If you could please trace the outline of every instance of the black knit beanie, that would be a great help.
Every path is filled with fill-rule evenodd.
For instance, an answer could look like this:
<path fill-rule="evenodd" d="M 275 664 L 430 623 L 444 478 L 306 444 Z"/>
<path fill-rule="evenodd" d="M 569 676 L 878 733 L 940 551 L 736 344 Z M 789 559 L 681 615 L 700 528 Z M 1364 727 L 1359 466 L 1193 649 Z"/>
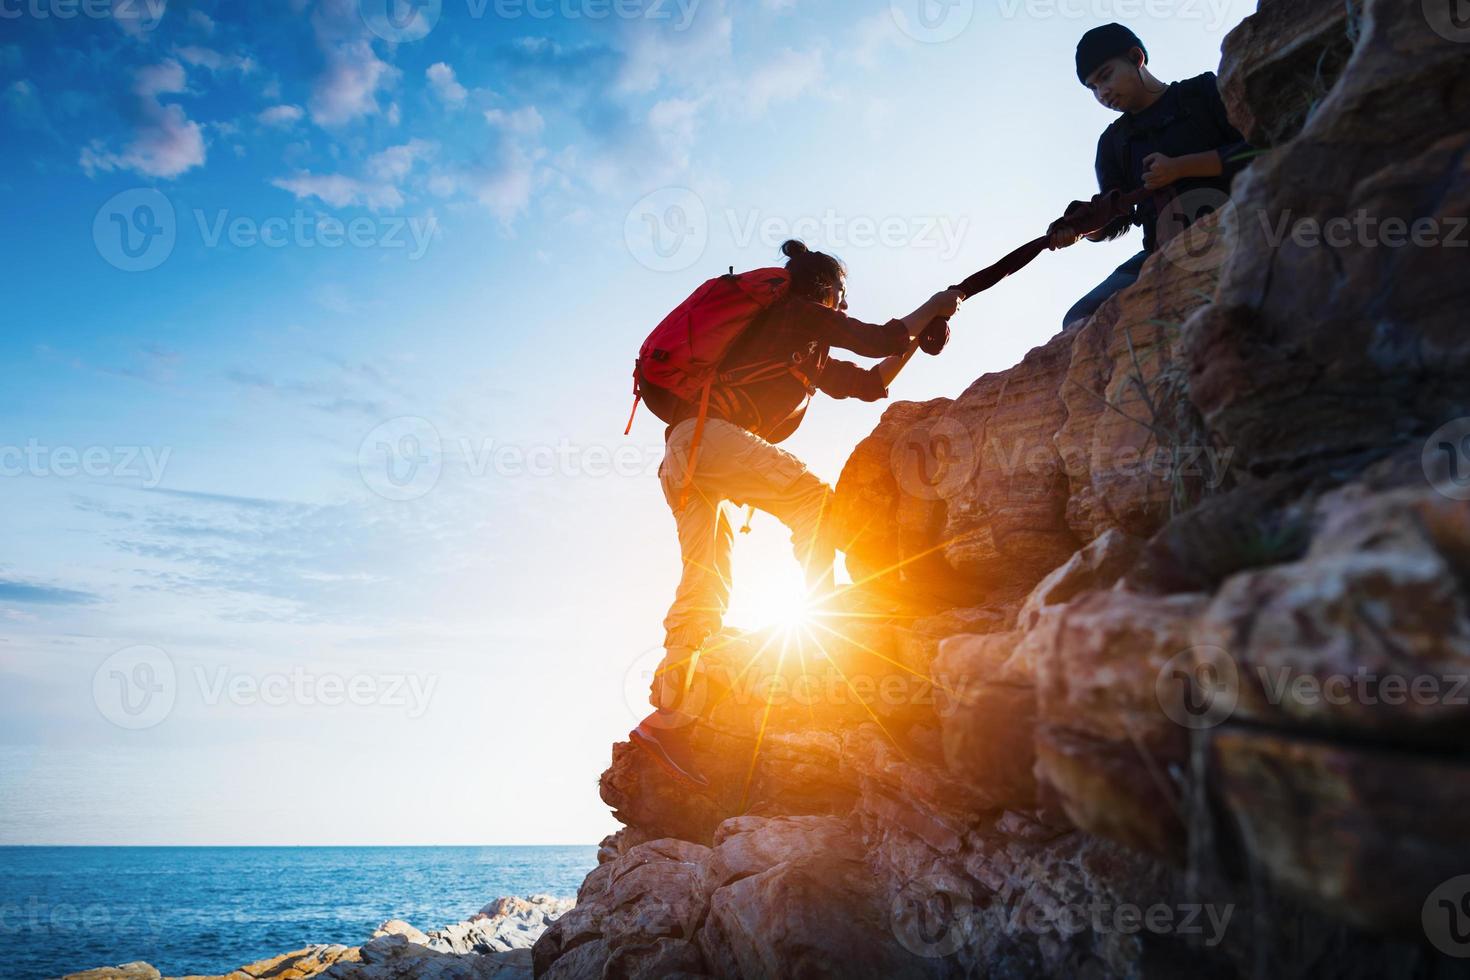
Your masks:
<path fill-rule="evenodd" d="M 1142 49 L 1147 60 L 1147 50 L 1133 31 L 1117 23 L 1111 23 L 1093 29 L 1084 34 L 1077 47 L 1076 64 L 1078 78 L 1085 86 L 1087 78 L 1105 61 L 1126 54 L 1133 46 Z"/>

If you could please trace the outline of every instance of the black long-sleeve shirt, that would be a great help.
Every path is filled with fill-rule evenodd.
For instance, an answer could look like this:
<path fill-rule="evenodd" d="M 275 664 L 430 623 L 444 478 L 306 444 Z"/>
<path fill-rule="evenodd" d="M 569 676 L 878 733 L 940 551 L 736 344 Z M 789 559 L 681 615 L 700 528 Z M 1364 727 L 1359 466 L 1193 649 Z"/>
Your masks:
<path fill-rule="evenodd" d="M 1153 194 L 1137 208 L 1132 218 L 1118 220 L 1098 237 L 1115 238 L 1135 223 L 1143 226 L 1145 251 L 1154 252 L 1159 245 L 1157 229 L 1160 212 L 1175 198 L 1206 187 L 1227 195 L 1234 177 L 1248 164 L 1249 143 L 1230 123 L 1214 73 L 1208 72 L 1174 84 L 1151 106 L 1140 112 L 1123 115 L 1105 130 L 1098 142 L 1095 167 L 1101 192 L 1114 190 L 1133 191 L 1143 186 L 1143 160 L 1153 152 L 1175 157 L 1210 151 L 1219 152 L 1223 167 L 1221 176 L 1209 178 L 1185 178 Z M 1193 214 L 1182 215 L 1186 222 L 1194 218 Z"/>
<path fill-rule="evenodd" d="M 833 397 L 875 401 L 887 397 L 887 388 L 876 367 L 866 368 L 831 356 L 831 348 L 837 347 L 865 357 L 886 357 L 907 352 L 910 338 L 905 323 L 897 318 L 881 325 L 868 323 L 814 302 L 788 296 L 773 306 L 738 340 L 721 365 L 720 381 L 711 390 L 709 416 L 734 423 L 774 443 L 789 437 L 801 423 L 809 396 L 817 389 Z M 755 373 L 763 379 L 742 384 L 746 376 Z M 698 405 L 689 407 L 684 417 L 693 417 Z"/>

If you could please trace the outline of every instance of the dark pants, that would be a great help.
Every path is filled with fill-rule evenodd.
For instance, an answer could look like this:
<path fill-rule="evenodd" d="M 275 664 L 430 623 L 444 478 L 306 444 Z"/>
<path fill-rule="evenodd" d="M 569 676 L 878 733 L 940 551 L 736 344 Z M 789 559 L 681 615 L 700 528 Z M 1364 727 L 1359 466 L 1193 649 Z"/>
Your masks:
<path fill-rule="evenodd" d="M 1101 283 L 1082 298 L 1066 313 L 1063 323 L 1064 328 L 1078 320 L 1090 317 L 1111 296 L 1136 282 L 1149 253 L 1141 251 L 1121 265 Z"/>

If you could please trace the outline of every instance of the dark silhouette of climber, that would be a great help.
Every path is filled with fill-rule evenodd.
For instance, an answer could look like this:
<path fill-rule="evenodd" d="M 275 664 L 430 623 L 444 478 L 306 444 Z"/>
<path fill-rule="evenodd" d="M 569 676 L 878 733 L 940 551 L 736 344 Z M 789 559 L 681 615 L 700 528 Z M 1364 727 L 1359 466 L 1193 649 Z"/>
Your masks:
<path fill-rule="evenodd" d="M 1251 147 L 1230 123 L 1212 71 L 1168 85 L 1149 72 L 1147 48 L 1131 30 L 1114 22 L 1087 32 L 1076 47 L 1076 75 L 1100 103 L 1122 114 L 1098 139 L 1095 166 L 1100 192 L 1149 190 L 1135 209 L 1087 237 L 1098 242 L 1116 239 L 1138 224 L 1144 229 L 1143 250 L 1118 267 L 1111 275 L 1071 307 L 1062 320 L 1064 327 L 1093 314 L 1108 298 L 1136 281 L 1148 256 L 1161 246 L 1160 220 L 1166 217 L 1174 234 L 1223 202 L 1235 175 L 1247 165 Z M 1052 234 L 1052 248 L 1065 248 L 1077 242 L 1078 234 L 1062 227 Z M 1196 207 L 1170 207 L 1186 194 Z"/>

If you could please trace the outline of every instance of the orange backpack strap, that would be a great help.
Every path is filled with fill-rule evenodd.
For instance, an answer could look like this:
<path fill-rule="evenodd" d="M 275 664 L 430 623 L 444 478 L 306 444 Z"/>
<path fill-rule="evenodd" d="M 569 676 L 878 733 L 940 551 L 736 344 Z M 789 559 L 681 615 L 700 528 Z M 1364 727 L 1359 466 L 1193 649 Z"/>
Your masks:
<path fill-rule="evenodd" d="M 713 377 L 704 386 L 701 393 L 700 406 L 695 428 L 690 447 L 686 475 L 679 502 L 679 511 L 686 506 L 692 489 L 699 450 L 707 417 Z"/>
<path fill-rule="evenodd" d="M 636 415 L 638 407 L 641 401 L 641 381 L 640 374 L 641 360 L 635 364 L 635 369 L 633 373 L 633 386 L 634 400 L 633 405 L 624 434 L 625 437 L 630 434 Z"/>
<path fill-rule="evenodd" d="M 624 434 L 624 436 L 630 435 L 633 424 L 641 399 L 641 393 L 635 390 L 635 396 L 632 408 Z"/>

